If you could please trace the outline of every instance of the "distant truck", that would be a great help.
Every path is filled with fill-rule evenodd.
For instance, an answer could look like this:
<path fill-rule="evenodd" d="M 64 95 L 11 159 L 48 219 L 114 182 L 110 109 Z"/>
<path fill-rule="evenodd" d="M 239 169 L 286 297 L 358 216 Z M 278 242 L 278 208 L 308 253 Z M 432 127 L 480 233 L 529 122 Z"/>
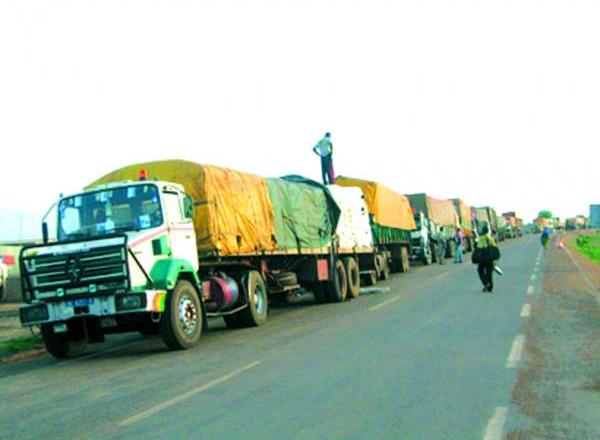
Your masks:
<path fill-rule="evenodd" d="M 409 200 L 413 210 L 416 223 L 419 225 L 419 229 L 411 234 L 411 255 L 412 259 L 419 260 L 427 264 L 437 260 L 436 243 L 436 238 L 441 237 L 446 241 L 446 252 L 445 257 L 454 257 L 456 244 L 454 238 L 458 224 L 458 216 L 454 207 L 454 203 L 450 200 L 443 200 L 434 198 L 424 193 L 406 194 Z"/>
<path fill-rule="evenodd" d="M 455 209 L 458 215 L 460 225 L 465 238 L 463 246 L 466 252 L 470 252 L 473 250 L 477 232 L 474 223 L 471 208 L 459 198 L 453 198 L 452 201 L 454 203 Z"/>
<path fill-rule="evenodd" d="M 511 233 L 510 231 L 511 238 L 520 237 L 523 235 L 524 231 L 522 216 L 518 215 L 514 211 L 510 211 L 502 214 L 502 215 L 506 221 L 510 226 Z"/>
<path fill-rule="evenodd" d="M 378 253 L 384 254 L 383 267 L 377 270 L 384 274 L 391 272 L 408 272 L 410 268 L 411 232 L 415 230 L 416 226 L 409 201 L 406 197 L 388 188 L 380 183 L 342 176 L 337 176 L 336 185 L 347 187 L 356 187 L 362 190 L 369 214 L 374 244 Z"/>
<path fill-rule="evenodd" d="M 24 326 L 40 325 L 44 342 L 50 354 L 60 358 L 77 356 L 89 342 L 101 342 L 106 334 L 130 331 L 160 335 L 170 349 L 185 349 L 197 344 L 209 318 L 222 318 L 229 328 L 260 326 L 267 321 L 269 296 L 286 295 L 303 287 L 313 292 L 317 302 L 342 302 L 348 296 L 358 295 L 363 261 L 387 262 L 384 256 L 402 258 L 403 252 L 380 245 L 388 237 L 393 242 L 394 232 L 383 228 L 373 246 L 368 235 L 364 202 L 356 192 L 337 197 L 339 201 L 354 198 L 350 220 L 326 187 L 298 176 L 270 179 L 227 169 L 175 160 L 149 163 L 124 167 L 97 180 L 80 193 L 61 197 L 57 203 L 57 242 L 49 241 L 48 223 L 43 223 L 44 244 L 24 247 L 20 255 L 21 283 L 25 305 L 20 308 L 20 319 Z M 342 229 L 337 228 L 341 217 L 345 223 Z"/>

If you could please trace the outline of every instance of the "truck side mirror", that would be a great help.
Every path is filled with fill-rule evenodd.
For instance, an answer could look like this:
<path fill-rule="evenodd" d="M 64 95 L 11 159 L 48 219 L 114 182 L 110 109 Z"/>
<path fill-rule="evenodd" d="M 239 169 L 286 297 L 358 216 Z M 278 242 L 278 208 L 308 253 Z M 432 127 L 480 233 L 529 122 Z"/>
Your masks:
<path fill-rule="evenodd" d="M 42 234 L 43 242 L 44 244 L 48 243 L 49 239 L 48 225 L 47 222 L 43 222 L 42 225 Z"/>

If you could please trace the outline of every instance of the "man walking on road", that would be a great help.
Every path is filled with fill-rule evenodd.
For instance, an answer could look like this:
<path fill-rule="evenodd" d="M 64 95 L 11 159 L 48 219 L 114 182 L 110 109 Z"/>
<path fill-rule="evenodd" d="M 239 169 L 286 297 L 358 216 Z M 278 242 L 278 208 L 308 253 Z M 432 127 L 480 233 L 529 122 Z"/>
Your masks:
<path fill-rule="evenodd" d="M 493 292 L 493 275 L 495 262 L 492 256 L 492 248 L 497 248 L 496 242 L 492 235 L 488 224 L 485 224 L 482 229 L 477 245 L 477 252 L 478 252 L 485 257 L 479 261 L 477 271 L 483 286 L 483 292 Z"/>
<path fill-rule="evenodd" d="M 321 159 L 321 168 L 323 184 L 326 185 L 335 183 L 335 178 L 333 170 L 332 154 L 333 148 L 331 140 L 331 135 L 328 131 L 323 138 L 313 147 L 313 152 L 318 155 Z"/>

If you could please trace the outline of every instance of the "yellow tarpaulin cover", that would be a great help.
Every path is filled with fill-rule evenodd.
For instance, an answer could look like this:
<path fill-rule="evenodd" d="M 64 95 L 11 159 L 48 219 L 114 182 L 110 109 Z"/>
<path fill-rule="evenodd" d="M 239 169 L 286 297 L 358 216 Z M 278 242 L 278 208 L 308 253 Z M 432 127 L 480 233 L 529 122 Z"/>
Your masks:
<path fill-rule="evenodd" d="M 349 187 L 359 187 L 362 189 L 369 212 L 373 216 L 375 223 L 387 227 L 408 230 L 412 230 L 416 229 L 414 218 L 408 198 L 391 190 L 383 185 L 375 182 L 340 176 L 336 178 L 336 184 Z"/>
<path fill-rule="evenodd" d="M 162 180 L 183 185 L 187 194 L 194 200 L 195 209 L 194 224 L 200 253 L 218 250 L 220 255 L 228 255 L 276 250 L 273 238 L 275 234 L 273 210 L 266 180 L 258 176 L 227 169 L 180 160 L 168 160 L 131 165 L 117 170 L 104 176 L 89 186 L 93 186 L 125 180 L 137 180 L 141 169 L 147 170 L 148 178 Z"/>

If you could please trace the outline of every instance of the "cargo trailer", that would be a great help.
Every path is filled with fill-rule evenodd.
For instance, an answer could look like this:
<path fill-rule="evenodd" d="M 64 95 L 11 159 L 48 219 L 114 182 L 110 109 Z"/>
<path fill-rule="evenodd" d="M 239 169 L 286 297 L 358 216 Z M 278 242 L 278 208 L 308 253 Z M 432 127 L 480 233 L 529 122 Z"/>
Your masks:
<path fill-rule="evenodd" d="M 389 268 L 391 272 L 408 272 L 410 265 L 409 260 L 411 231 L 415 230 L 416 226 L 409 201 L 405 196 L 399 194 L 379 183 L 353 178 L 340 176 L 336 178 L 336 185 L 347 187 L 356 187 L 362 190 L 368 210 L 375 248 L 380 252 L 385 254 L 385 263 Z"/>

